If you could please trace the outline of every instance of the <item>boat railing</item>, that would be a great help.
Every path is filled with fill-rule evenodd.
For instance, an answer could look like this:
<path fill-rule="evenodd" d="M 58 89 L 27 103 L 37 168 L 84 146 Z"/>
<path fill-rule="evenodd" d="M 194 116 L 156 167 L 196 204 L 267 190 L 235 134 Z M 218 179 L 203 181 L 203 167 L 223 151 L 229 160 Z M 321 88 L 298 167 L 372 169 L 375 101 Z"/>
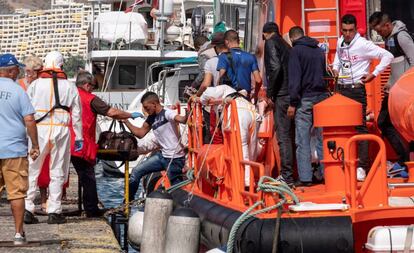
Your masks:
<path fill-rule="evenodd" d="M 386 157 L 386 151 L 384 141 L 378 136 L 370 134 L 364 134 L 362 135 L 356 135 L 352 137 L 346 142 L 345 149 L 345 174 L 346 194 L 352 208 L 359 209 L 357 208 L 377 207 L 375 208 L 388 206 L 387 172 Z M 368 141 L 375 142 L 379 145 L 379 150 L 365 180 L 359 188 L 358 186 L 356 172 L 357 157 L 356 146 L 359 141 Z"/>
<path fill-rule="evenodd" d="M 194 174 L 206 178 L 198 178 L 198 180 L 212 181 L 209 175 L 216 175 L 219 182 L 216 181 L 216 192 L 214 196 L 216 199 L 224 201 L 231 200 L 232 205 L 244 208 L 252 205 L 256 202 L 263 199 L 263 194 L 261 191 L 257 192 L 258 180 L 266 174 L 264 165 L 260 163 L 243 159 L 242 147 L 238 116 L 236 104 L 233 99 L 230 103 L 225 104 L 220 118 L 221 122 L 221 130 L 216 128 L 216 131 L 223 131 L 223 145 L 217 146 L 208 146 L 208 144 L 203 144 L 202 125 L 203 127 L 202 107 L 200 103 L 190 102 L 191 114 L 188 122 L 189 140 L 188 142 L 189 166 L 194 168 Z M 203 188 L 202 183 L 197 183 L 199 191 L 205 192 L 208 188 Z M 245 174 L 246 169 L 248 171 L 249 179 L 248 184 L 245 179 Z M 218 156 L 214 149 L 219 147 L 221 151 Z M 210 160 L 219 159 L 220 156 L 223 162 Z M 204 173 L 199 173 L 201 169 Z M 259 205 L 258 209 L 262 208 Z"/>

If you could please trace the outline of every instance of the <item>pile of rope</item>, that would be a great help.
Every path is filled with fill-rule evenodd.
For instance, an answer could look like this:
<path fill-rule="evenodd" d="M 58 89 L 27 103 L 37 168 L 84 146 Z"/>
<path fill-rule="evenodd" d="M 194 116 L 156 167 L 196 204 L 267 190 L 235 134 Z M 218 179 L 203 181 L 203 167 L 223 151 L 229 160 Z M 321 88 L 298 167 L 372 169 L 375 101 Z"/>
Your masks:
<path fill-rule="evenodd" d="M 236 221 L 233 225 L 229 235 L 227 246 L 227 253 L 233 253 L 234 244 L 238 230 L 244 222 L 253 217 L 257 215 L 262 213 L 266 213 L 279 208 L 283 208 L 281 207 L 288 202 L 288 197 L 296 204 L 300 203 L 298 198 L 286 183 L 277 180 L 268 176 L 264 176 L 260 178 L 258 183 L 257 192 L 262 191 L 266 193 L 278 193 L 280 201 L 274 205 L 258 210 L 254 211 L 257 207 L 264 204 L 263 200 L 258 201 L 246 210 Z"/>

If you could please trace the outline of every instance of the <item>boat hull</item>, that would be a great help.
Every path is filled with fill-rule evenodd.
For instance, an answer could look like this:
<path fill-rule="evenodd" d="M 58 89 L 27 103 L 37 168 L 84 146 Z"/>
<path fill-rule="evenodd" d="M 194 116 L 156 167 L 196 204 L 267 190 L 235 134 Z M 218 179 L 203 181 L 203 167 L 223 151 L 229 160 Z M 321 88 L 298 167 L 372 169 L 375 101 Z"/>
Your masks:
<path fill-rule="evenodd" d="M 354 252 L 354 245 L 352 219 L 348 216 L 331 216 L 329 217 L 312 217 L 304 218 L 282 217 L 280 221 L 280 226 L 278 246 L 278 252 L 309 252 L 307 253 L 316 252 Z M 229 208 L 207 200 L 195 195 L 190 203 L 190 207 L 199 214 L 202 224 L 201 233 L 202 243 L 208 248 L 214 248 L 226 245 L 231 228 L 241 213 Z M 271 253 L 272 251 L 276 219 L 263 219 L 251 218 L 242 225 L 238 231 L 235 242 L 235 252 L 242 253 Z M 183 190 L 177 190 L 172 194 L 176 205 L 182 206 L 187 198 L 187 192 Z"/>

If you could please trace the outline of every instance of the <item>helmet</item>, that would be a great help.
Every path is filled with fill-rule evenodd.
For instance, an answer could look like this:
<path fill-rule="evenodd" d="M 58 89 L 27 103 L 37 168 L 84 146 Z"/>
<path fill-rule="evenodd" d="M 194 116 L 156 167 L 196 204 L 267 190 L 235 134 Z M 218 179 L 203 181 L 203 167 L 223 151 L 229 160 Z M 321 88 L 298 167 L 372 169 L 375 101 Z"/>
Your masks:
<path fill-rule="evenodd" d="M 62 68 L 64 61 L 64 59 L 61 53 L 57 51 L 52 51 L 47 54 L 44 60 L 44 68 Z"/>

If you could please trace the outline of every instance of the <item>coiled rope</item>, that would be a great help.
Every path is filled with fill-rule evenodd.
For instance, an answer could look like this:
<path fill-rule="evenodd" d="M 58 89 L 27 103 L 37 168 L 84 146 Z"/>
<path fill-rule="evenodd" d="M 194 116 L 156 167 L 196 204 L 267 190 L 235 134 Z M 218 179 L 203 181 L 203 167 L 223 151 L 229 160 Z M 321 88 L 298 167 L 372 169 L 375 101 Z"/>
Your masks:
<path fill-rule="evenodd" d="M 261 191 L 269 193 L 277 193 L 280 197 L 280 201 L 274 205 L 255 211 L 252 211 L 259 206 L 264 204 L 263 200 L 258 201 L 246 210 L 236 221 L 233 225 L 229 235 L 229 238 L 227 244 L 227 253 L 233 253 L 235 239 L 237 234 L 238 230 L 244 222 L 254 216 L 259 214 L 268 212 L 275 209 L 280 208 L 288 201 L 288 196 L 292 199 L 295 204 L 299 204 L 299 200 L 292 190 L 289 187 L 286 183 L 277 180 L 268 176 L 264 176 L 260 178 L 258 184 L 257 191 Z"/>

